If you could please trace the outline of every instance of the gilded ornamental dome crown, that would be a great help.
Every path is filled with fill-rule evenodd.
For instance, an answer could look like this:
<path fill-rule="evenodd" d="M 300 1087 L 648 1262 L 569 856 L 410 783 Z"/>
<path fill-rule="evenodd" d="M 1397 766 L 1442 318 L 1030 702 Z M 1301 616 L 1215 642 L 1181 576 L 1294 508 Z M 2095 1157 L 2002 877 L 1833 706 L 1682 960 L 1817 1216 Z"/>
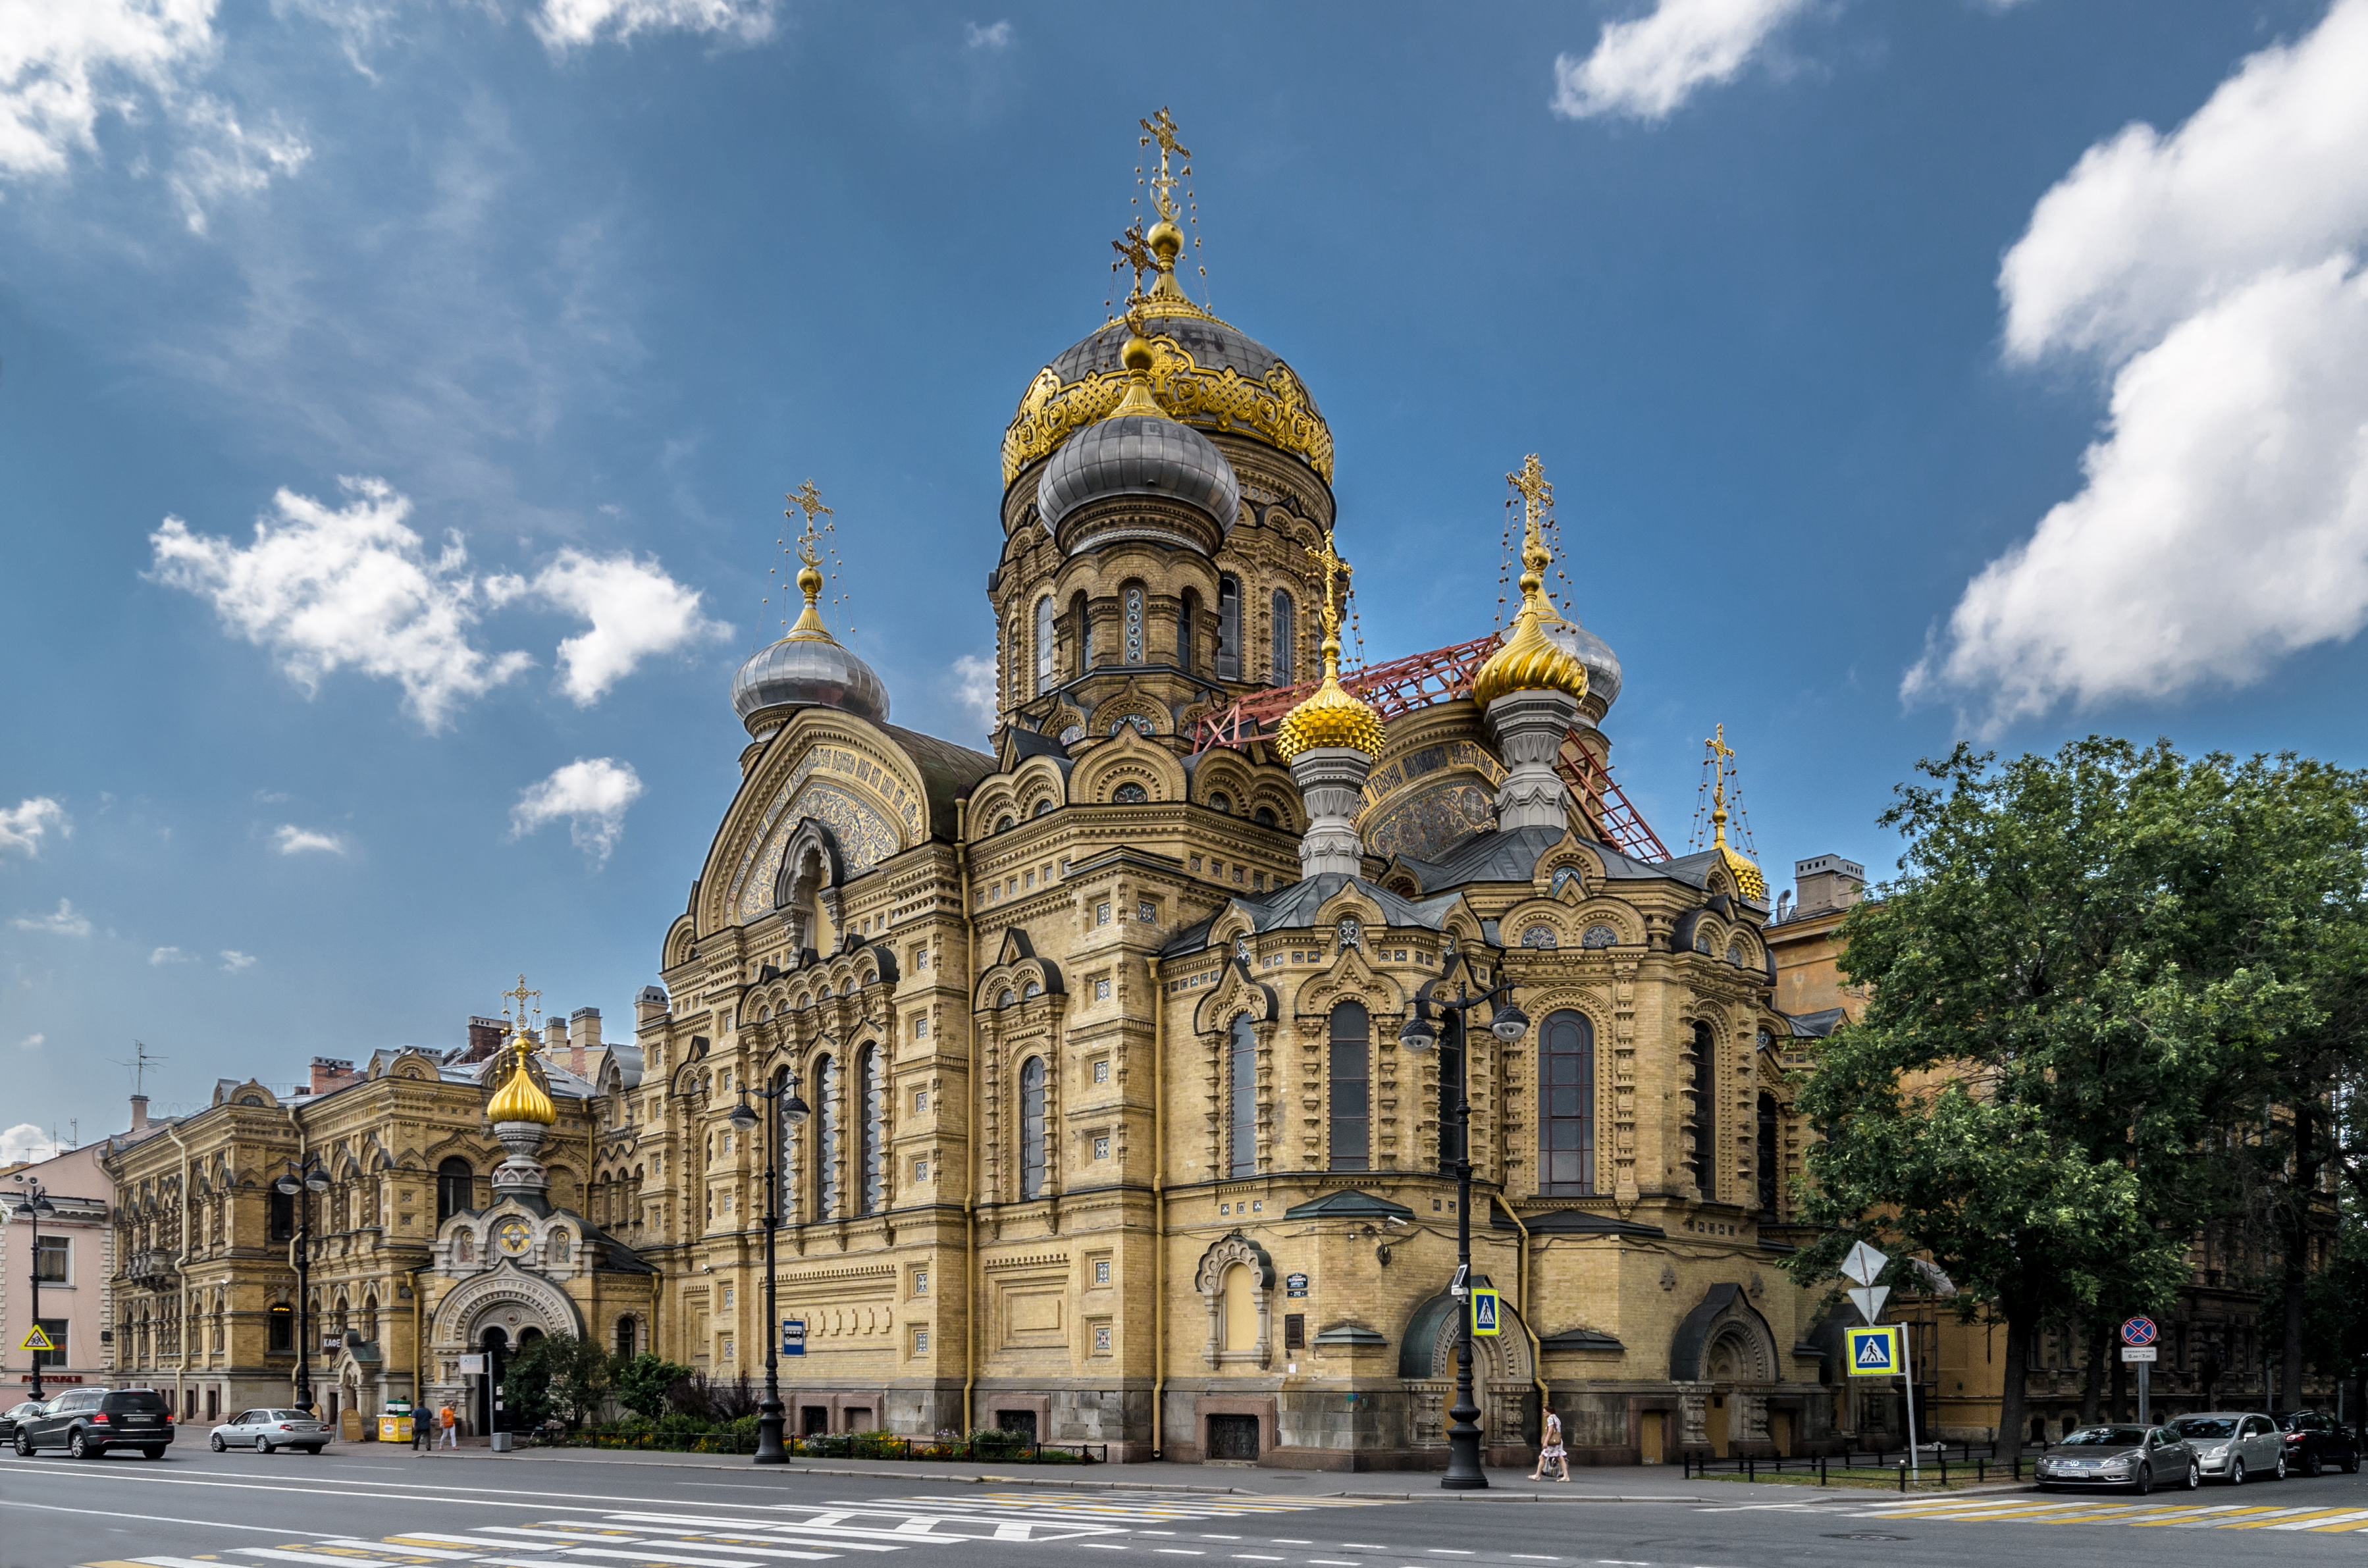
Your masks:
<path fill-rule="evenodd" d="M 511 1044 L 512 1066 L 508 1076 L 487 1105 L 487 1120 L 497 1127 L 505 1123 L 538 1123 L 548 1126 L 556 1122 L 558 1111 L 549 1095 L 535 1079 L 529 1064 L 535 1049 L 526 1013 L 527 998 L 540 994 L 527 991 L 523 975 L 517 992 L 510 994 L 518 1002 L 515 1034 Z M 497 1067 L 501 1059 L 497 1056 L 488 1067 Z"/>
<path fill-rule="evenodd" d="M 1549 633 L 1565 625 L 1544 589 L 1543 574 L 1553 559 L 1542 538 L 1543 518 L 1551 503 L 1552 486 L 1544 481 L 1539 457 L 1531 453 L 1520 472 L 1507 477 L 1524 494 L 1525 522 L 1521 606 L 1500 646 L 1483 665 L 1474 683 L 1472 697 L 1483 710 L 1498 698 L 1514 691 L 1565 691 L 1575 699 L 1584 699 L 1588 687 L 1588 671 L 1568 645 Z"/>
<path fill-rule="evenodd" d="M 805 513 L 805 526 L 796 549 L 803 564 L 795 578 L 805 600 L 801 617 L 783 637 L 746 660 L 732 682 L 731 696 L 735 711 L 754 734 L 768 727 L 758 720 L 792 707 L 823 706 L 837 708 L 874 722 L 885 722 L 891 708 L 885 685 L 867 663 L 836 641 L 820 617 L 817 601 L 825 581 L 815 540 L 815 518 L 831 515 L 810 480 L 789 498 Z"/>

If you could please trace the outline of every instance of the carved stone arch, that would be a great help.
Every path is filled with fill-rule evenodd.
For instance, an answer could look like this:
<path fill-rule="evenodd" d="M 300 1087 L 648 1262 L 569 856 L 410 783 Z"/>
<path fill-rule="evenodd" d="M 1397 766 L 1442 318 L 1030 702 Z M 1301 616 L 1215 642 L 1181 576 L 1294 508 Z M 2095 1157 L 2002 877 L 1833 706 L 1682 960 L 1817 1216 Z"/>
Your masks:
<path fill-rule="evenodd" d="M 1374 968 L 1360 949 L 1341 949 L 1328 969 L 1308 975 L 1298 989 L 1294 1000 L 1294 1015 L 1303 1021 L 1326 1018 L 1344 1000 L 1362 1003 L 1377 1021 L 1405 1014 L 1409 994 L 1397 979 Z"/>
<path fill-rule="evenodd" d="M 811 815 L 800 818 L 784 845 L 772 889 L 772 905 L 783 919 L 791 949 L 815 948 L 819 926 L 816 915 L 828 915 L 834 927 L 838 926 L 839 901 L 845 880 L 845 862 L 837 836 L 829 826 Z"/>
<path fill-rule="evenodd" d="M 1416 1304 L 1399 1338 L 1399 1377 L 1410 1380 L 1433 1381 L 1454 1378 L 1464 1299 L 1441 1291 Z M 1528 1333 L 1519 1311 L 1508 1298 L 1499 1295 L 1499 1335 L 1474 1338 L 1475 1381 L 1481 1385 L 1528 1382 L 1535 1378 L 1535 1363 Z M 1487 1276 L 1475 1273 L 1474 1284 L 1490 1285 Z"/>
<path fill-rule="evenodd" d="M 1274 818 L 1273 825 L 1279 829 L 1296 834 L 1305 832 L 1306 823 L 1303 799 L 1294 785 L 1272 778 L 1261 777 L 1254 779 L 1251 793 L 1246 806 L 1246 813 L 1255 822 L 1260 810 L 1271 812 Z"/>
<path fill-rule="evenodd" d="M 1054 758 L 1041 756 L 1030 758 L 1013 772 L 1008 807 L 1023 823 L 1049 809 L 1056 809 L 1067 802 L 1067 778 Z"/>
<path fill-rule="evenodd" d="M 1255 1365 L 1262 1369 L 1271 1364 L 1273 1348 L 1273 1293 L 1277 1278 L 1270 1256 L 1258 1243 L 1235 1230 L 1209 1246 L 1195 1270 L 1195 1289 L 1203 1296 L 1209 1315 L 1209 1334 L 1203 1358 L 1212 1369 L 1229 1364 Z M 1254 1347 L 1245 1350 L 1224 1350 L 1226 1305 L 1224 1292 L 1226 1282 L 1236 1266 L 1244 1269 L 1254 1295 L 1256 1336 Z"/>
<path fill-rule="evenodd" d="M 388 1075 L 407 1081 L 434 1081 L 438 1075 L 437 1063 L 426 1054 L 414 1048 L 406 1048 L 397 1053 L 388 1068 Z"/>
<path fill-rule="evenodd" d="M 1563 840 L 1541 857 L 1534 869 L 1533 881 L 1539 895 L 1573 904 L 1601 887 L 1606 873 L 1601 856 L 1584 841 L 1567 833 Z M 1566 870 L 1577 872 L 1577 878 L 1560 877 L 1563 886 L 1557 890 L 1558 874 Z"/>
<path fill-rule="evenodd" d="M 1570 911 L 1570 924 L 1577 930 L 1580 946 L 1586 947 L 1588 931 L 1598 926 L 1609 926 L 1615 934 L 1615 946 L 1639 947 L 1646 940 L 1647 929 L 1643 916 L 1630 904 L 1601 893 L 1584 900 Z"/>
<path fill-rule="evenodd" d="M 1150 801 L 1174 802 L 1185 800 L 1188 787 L 1180 762 L 1170 751 L 1129 728 L 1122 728 L 1117 736 L 1099 740 L 1080 756 L 1071 776 L 1069 795 L 1072 801 L 1108 805 L 1121 784 L 1133 783 L 1144 787 Z M 1089 723 L 1089 737 L 1097 733 Z"/>
<path fill-rule="evenodd" d="M 581 1337 L 585 1330 L 582 1313 L 571 1297 L 551 1280 L 520 1268 L 514 1260 L 507 1259 L 451 1289 L 438 1305 L 433 1318 L 432 1341 L 439 1349 L 459 1352 L 474 1346 L 486 1325 L 500 1325 L 514 1345 L 525 1327 L 536 1327 L 548 1335 L 570 1335 Z"/>
<path fill-rule="evenodd" d="M 673 923 L 662 945 L 662 971 L 672 971 L 689 962 L 693 953 L 696 938 L 695 924 L 691 916 L 686 914 Z"/>
<path fill-rule="evenodd" d="M 1197 804 L 1211 805 L 1214 796 L 1222 793 L 1228 798 L 1228 814 L 1247 818 L 1258 781 L 1247 763 L 1235 754 L 1222 748 L 1214 748 L 1202 755 L 1190 778 L 1191 800 Z"/>
<path fill-rule="evenodd" d="M 1532 948 L 1557 950 L 1579 947 L 1582 928 L 1573 919 L 1570 908 L 1548 895 L 1533 897 L 1510 906 L 1499 918 L 1499 933 L 1502 944 L 1508 949 Z M 1528 934 L 1541 927 L 1551 936 L 1550 941 L 1531 942 Z"/>
<path fill-rule="evenodd" d="M 1247 1012 L 1255 1024 L 1264 1025 L 1275 1022 L 1281 1017 L 1278 994 L 1273 987 L 1257 980 L 1247 964 L 1237 958 L 1229 958 L 1221 972 L 1223 977 L 1196 1006 L 1192 1028 L 1196 1033 L 1208 1034 L 1229 1027 L 1235 1014 Z"/>
<path fill-rule="evenodd" d="M 1765 1383 L 1780 1381 L 1782 1364 L 1777 1339 L 1764 1317 L 1752 1306 L 1741 1287 L 1731 1282 L 1710 1285 L 1701 1301 L 1680 1323 L 1671 1343 L 1670 1379 L 1680 1383 L 1716 1381 Z M 1732 1377 L 1713 1381 L 1711 1374 L 1719 1364 L 1719 1351 L 1726 1351 Z"/>
<path fill-rule="evenodd" d="M 1004 829 L 1001 823 L 1009 817 L 1014 827 L 1026 819 L 1019 809 L 1018 779 L 1013 775 L 991 778 L 973 791 L 965 811 L 965 829 L 969 842 L 977 843 Z"/>
<path fill-rule="evenodd" d="M 424 1153 L 424 1164 L 430 1167 L 443 1159 L 458 1153 L 490 1170 L 493 1157 L 489 1153 L 490 1146 L 483 1137 L 468 1131 L 455 1130 L 430 1145 Z"/>

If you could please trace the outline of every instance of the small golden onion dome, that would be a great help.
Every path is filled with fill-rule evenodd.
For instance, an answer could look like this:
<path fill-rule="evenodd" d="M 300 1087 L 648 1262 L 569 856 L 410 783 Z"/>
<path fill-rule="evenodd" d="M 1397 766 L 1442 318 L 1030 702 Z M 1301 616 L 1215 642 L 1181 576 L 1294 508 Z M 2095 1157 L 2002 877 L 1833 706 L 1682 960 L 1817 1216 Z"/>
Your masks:
<path fill-rule="evenodd" d="M 1376 757 L 1384 743 L 1384 724 L 1375 710 L 1340 687 L 1337 674 L 1340 644 L 1335 635 L 1328 635 L 1322 646 L 1324 672 L 1321 687 L 1315 693 L 1290 710 L 1279 724 L 1275 746 L 1286 764 L 1304 751 L 1328 748 L 1349 749 Z"/>
<path fill-rule="evenodd" d="M 1764 875 L 1757 865 L 1732 846 L 1725 843 L 1722 836 L 1717 846 L 1725 863 L 1743 897 L 1756 903 L 1765 902 L 1767 894 L 1767 886 Z"/>
<path fill-rule="evenodd" d="M 509 1076 L 486 1108 L 489 1122 L 537 1122 L 548 1125 L 557 1121 L 556 1108 L 549 1095 L 535 1080 L 527 1064 L 533 1047 L 523 1031 L 514 1039 L 516 1062 Z"/>
<path fill-rule="evenodd" d="M 1510 691 L 1559 689 L 1583 700 L 1588 689 L 1588 671 L 1575 655 L 1546 633 L 1565 624 L 1543 587 L 1543 573 L 1553 559 L 1540 534 L 1541 506 L 1537 493 L 1529 496 L 1526 539 L 1523 550 L 1522 602 L 1508 634 L 1475 676 L 1472 696 L 1482 709 Z M 1533 454 L 1517 483 L 1528 479 L 1528 487 L 1550 496 Z"/>

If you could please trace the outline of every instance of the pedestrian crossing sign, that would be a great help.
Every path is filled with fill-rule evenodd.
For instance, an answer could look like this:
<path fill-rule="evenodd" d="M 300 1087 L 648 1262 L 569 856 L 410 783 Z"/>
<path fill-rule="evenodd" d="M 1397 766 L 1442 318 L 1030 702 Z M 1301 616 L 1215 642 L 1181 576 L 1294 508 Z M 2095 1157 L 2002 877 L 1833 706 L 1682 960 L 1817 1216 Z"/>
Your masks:
<path fill-rule="evenodd" d="M 1850 1327 L 1846 1330 L 1850 1365 L 1848 1369 L 1851 1376 L 1893 1376 L 1900 1373 L 1895 1324 L 1869 1327 Z"/>
<path fill-rule="evenodd" d="M 56 1347 L 40 1327 L 36 1325 L 21 1343 L 20 1348 L 30 1351 L 54 1351 Z"/>
<path fill-rule="evenodd" d="M 1476 1335 L 1496 1335 L 1499 1334 L 1499 1294 L 1493 1289 L 1475 1287 L 1472 1291 L 1473 1333 Z"/>

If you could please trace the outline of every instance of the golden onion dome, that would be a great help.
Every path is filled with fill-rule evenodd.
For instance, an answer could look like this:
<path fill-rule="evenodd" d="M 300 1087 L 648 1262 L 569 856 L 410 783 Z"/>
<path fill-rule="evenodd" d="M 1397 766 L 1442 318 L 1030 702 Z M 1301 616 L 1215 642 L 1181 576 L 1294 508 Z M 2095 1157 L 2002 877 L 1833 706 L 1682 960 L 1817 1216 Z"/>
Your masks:
<path fill-rule="evenodd" d="M 1725 742 L 1723 722 L 1718 725 L 1713 737 L 1707 741 L 1708 764 L 1714 771 L 1712 801 L 1713 848 L 1735 881 L 1739 892 L 1748 901 L 1764 903 L 1767 897 L 1767 882 L 1759 866 L 1727 843 L 1726 825 L 1729 816 L 1726 801 L 1726 785 L 1733 769 L 1734 749 Z"/>
<path fill-rule="evenodd" d="M 522 1031 L 514 1038 L 515 1062 L 511 1074 L 487 1106 L 487 1120 L 497 1125 L 504 1122 L 537 1122 L 548 1125 L 556 1122 L 558 1113 L 551 1097 L 534 1078 L 528 1065 L 533 1048 L 529 1038 Z"/>
<path fill-rule="evenodd" d="M 1384 742 L 1384 725 L 1375 709 L 1341 687 L 1338 679 L 1340 611 L 1333 593 L 1333 580 L 1349 570 L 1327 536 L 1321 551 L 1309 547 L 1307 551 L 1325 568 L 1325 588 L 1321 614 L 1326 634 L 1322 646 L 1323 678 L 1317 690 L 1285 714 L 1277 732 L 1276 749 L 1286 763 L 1305 751 L 1331 748 L 1345 749 L 1377 757 Z"/>
<path fill-rule="evenodd" d="M 1553 559 L 1542 538 L 1542 515 L 1551 503 L 1552 486 L 1544 482 L 1537 455 L 1531 453 L 1520 474 L 1507 476 L 1525 494 L 1526 511 L 1521 606 L 1507 636 L 1476 675 L 1471 695 L 1482 710 L 1508 692 L 1559 690 L 1582 699 L 1588 691 L 1588 669 L 1562 641 L 1551 634 L 1565 625 L 1544 589 L 1543 574 Z"/>
<path fill-rule="evenodd" d="M 1743 897 L 1754 903 L 1764 903 L 1767 896 L 1767 886 L 1764 875 L 1757 865 L 1724 840 L 1724 823 L 1719 827 L 1720 835 L 1716 846 L 1725 865 Z"/>

